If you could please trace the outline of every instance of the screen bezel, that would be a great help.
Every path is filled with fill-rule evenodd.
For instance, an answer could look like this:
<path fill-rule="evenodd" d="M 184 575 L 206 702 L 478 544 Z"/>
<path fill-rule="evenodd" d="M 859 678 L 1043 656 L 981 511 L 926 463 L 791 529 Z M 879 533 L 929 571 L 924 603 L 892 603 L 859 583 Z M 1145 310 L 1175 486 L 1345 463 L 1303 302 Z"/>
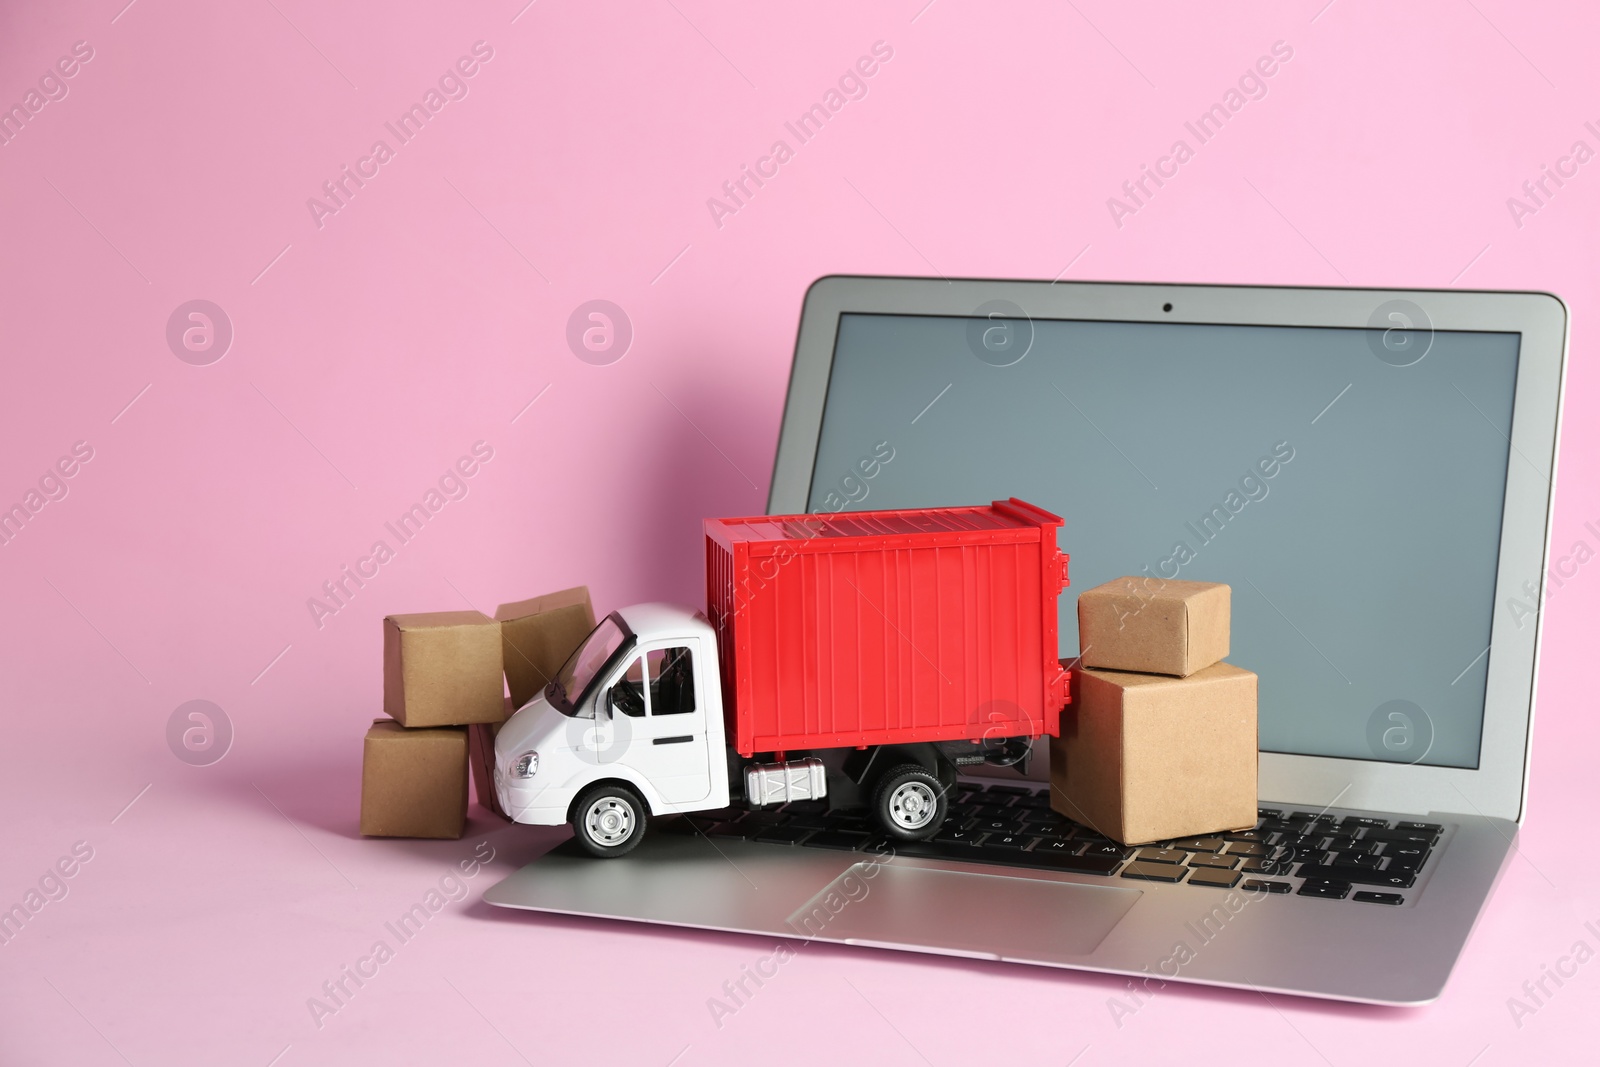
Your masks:
<path fill-rule="evenodd" d="M 1506 606 L 1531 578 L 1544 590 L 1567 338 L 1567 311 L 1560 299 L 1547 293 L 1306 288 L 830 276 L 815 281 L 805 296 L 768 501 L 769 513 L 797 513 L 807 505 L 841 314 L 971 316 L 987 301 L 1009 300 L 1031 318 L 1126 322 L 1367 328 L 1381 303 L 1407 299 L 1422 309 L 1434 329 L 1521 334 L 1511 433 L 1511 447 L 1549 469 L 1548 481 L 1522 462 L 1508 465 L 1479 763 L 1474 769 L 1271 752 L 1261 752 L 1259 795 L 1288 803 L 1411 812 L 1458 812 L 1520 820 L 1525 805 L 1528 757 L 1542 617 L 1519 629 Z"/>

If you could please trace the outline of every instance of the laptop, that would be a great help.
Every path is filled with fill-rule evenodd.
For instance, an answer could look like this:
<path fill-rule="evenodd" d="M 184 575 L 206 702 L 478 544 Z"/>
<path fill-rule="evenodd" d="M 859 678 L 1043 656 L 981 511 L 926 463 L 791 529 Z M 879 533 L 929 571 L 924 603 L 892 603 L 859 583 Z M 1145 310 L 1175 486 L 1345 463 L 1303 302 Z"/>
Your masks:
<path fill-rule="evenodd" d="M 1259 824 L 1249 830 L 1128 849 L 1052 811 L 1043 745 L 1027 767 L 962 778 L 945 832 L 930 842 L 887 845 L 852 815 L 813 801 L 751 811 L 741 807 L 667 820 L 630 856 L 590 860 L 552 832 L 550 849 L 484 895 L 491 904 L 512 908 L 1130 975 L 1130 997 L 1176 981 L 1385 1004 L 1424 1004 L 1439 997 L 1500 875 L 1514 856 L 1524 809 L 1568 320 L 1559 298 L 1536 293 L 1118 284 L 833 276 L 816 281 L 805 297 L 768 504 L 771 514 L 944 506 L 1020 497 L 1062 516 L 1073 587 L 1060 598 L 1061 656 L 1078 648 L 1073 593 L 1125 574 L 1226 582 L 1232 587 L 1232 662 L 1259 674 Z"/>

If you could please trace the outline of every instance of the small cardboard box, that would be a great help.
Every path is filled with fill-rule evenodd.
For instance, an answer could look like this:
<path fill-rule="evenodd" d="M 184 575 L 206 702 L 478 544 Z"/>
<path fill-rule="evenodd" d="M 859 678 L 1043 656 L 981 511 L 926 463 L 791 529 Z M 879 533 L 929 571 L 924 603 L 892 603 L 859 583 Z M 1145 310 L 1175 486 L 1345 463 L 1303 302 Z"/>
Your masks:
<path fill-rule="evenodd" d="M 475 610 L 388 616 L 384 621 L 384 712 L 401 725 L 412 728 L 500 721 L 504 718 L 500 624 Z"/>
<path fill-rule="evenodd" d="M 1257 820 L 1257 675 L 1227 663 L 1218 663 L 1186 678 L 1084 669 L 1073 671 L 1073 702 L 1062 716 L 1062 733 L 1050 744 L 1051 800 L 1054 810 L 1128 845 L 1253 827 Z"/>
<path fill-rule="evenodd" d="M 1226 658 L 1229 653 L 1231 590 L 1226 584 L 1125 576 L 1083 592 L 1078 599 L 1079 638 L 1083 666 L 1108 670 L 1159 673 L 1185 678 Z"/>
<path fill-rule="evenodd" d="M 510 819 L 501 807 L 494 786 L 495 742 L 501 723 L 482 723 L 467 726 L 472 777 L 479 805 L 487 811 L 502 818 Z M 505 717 L 509 718 L 515 709 L 508 696 L 505 701 Z"/>
<path fill-rule="evenodd" d="M 460 838 L 464 833 L 467 803 L 468 749 L 466 729 L 458 727 L 407 729 L 391 719 L 379 719 L 369 728 L 364 741 L 360 822 L 360 832 L 366 836 L 434 838 Z"/>
<path fill-rule="evenodd" d="M 580 586 L 532 599 L 500 605 L 494 616 L 501 624 L 502 656 L 513 709 L 520 708 L 542 692 L 571 654 L 594 628 L 596 622 L 587 586 Z"/>

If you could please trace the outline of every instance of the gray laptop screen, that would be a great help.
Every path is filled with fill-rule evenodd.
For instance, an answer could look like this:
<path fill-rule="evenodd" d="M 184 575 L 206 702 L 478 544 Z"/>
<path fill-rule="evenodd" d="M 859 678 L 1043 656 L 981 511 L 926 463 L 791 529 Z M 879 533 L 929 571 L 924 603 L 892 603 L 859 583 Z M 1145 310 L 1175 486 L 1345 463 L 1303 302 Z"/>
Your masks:
<path fill-rule="evenodd" d="M 1233 587 L 1231 661 L 1260 677 L 1260 746 L 1266 751 L 1469 767 L 1478 766 L 1495 583 L 1519 340 L 1517 334 L 1452 332 L 1421 336 L 1352 329 L 1073 321 L 1011 321 L 925 316 L 842 314 L 809 497 L 809 511 L 961 505 L 1017 496 L 1062 515 L 1073 588 L 1079 591 L 1124 574 L 1225 582 Z M 1076 615 L 1070 594 L 1061 605 L 1061 653 L 1077 653 Z"/>

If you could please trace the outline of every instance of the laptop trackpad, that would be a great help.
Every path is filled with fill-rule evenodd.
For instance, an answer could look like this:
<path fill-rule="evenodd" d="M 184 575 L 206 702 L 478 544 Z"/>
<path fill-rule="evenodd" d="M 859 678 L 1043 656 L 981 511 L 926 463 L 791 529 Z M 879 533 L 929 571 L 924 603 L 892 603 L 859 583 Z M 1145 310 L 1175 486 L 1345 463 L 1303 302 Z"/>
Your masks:
<path fill-rule="evenodd" d="M 876 947 L 899 948 L 991 959 L 1052 959 L 1091 953 L 1142 894 L 1134 889 L 895 864 L 856 863 L 793 913 L 787 923 L 802 936 Z"/>

